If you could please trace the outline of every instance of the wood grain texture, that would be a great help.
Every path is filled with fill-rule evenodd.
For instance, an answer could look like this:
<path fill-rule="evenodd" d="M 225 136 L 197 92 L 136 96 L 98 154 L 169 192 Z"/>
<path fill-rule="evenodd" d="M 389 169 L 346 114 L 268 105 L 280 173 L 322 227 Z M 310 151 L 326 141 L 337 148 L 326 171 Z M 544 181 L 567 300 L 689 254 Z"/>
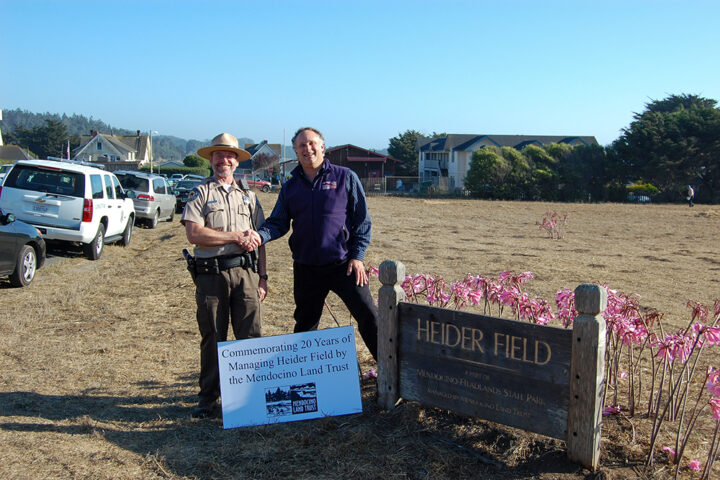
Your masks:
<path fill-rule="evenodd" d="M 398 303 L 404 300 L 405 295 L 400 285 L 405 276 L 405 267 L 401 262 L 385 261 L 379 267 L 379 277 L 384 285 L 379 289 L 378 300 L 378 306 L 380 321 L 378 328 L 378 377 L 377 381 L 378 389 L 378 403 L 384 408 L 389 409 L 393 408 L 399 398 L 398 351 L 398 318 L 397 309 Z"/>

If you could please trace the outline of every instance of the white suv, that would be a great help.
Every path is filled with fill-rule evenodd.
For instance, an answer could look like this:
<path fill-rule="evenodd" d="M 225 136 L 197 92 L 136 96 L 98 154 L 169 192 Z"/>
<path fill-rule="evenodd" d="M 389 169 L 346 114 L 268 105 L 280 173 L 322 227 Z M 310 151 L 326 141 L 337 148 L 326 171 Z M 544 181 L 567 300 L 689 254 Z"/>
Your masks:
<path fill-rule="evenodd" d="M 44 239 L 81 243 L 86 256 L 93 261 L 100 257 L 105 243 L 120 241 L 123 246 L 129 245 L 135 217 L 133 201 L 126 195 L 114 174 L 97 168 L 73 163 L 44 160 L 17 161 L 12 170 L 8 173 L 0 190 L 0 205 L 6 212 L 14 214 L 17 219 L 33 225 L 42 232 Z"/>

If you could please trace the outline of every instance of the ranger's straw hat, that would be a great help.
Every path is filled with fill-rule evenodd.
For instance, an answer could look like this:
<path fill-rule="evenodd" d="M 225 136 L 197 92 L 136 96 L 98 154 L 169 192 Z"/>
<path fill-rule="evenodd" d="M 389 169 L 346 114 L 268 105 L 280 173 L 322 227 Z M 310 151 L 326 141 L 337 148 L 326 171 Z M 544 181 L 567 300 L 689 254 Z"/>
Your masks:
<path fill-rule="evenodd" d="M 238 139 L 229 133 L 222 133 L 213 138 L 210 146 L 201 148 L 197 150 L 198 155 L 209 160 L 212 160 L 212 153 L 219 150 L 230 151 L 236 153 L 238 162 L 245 161 L 251 157 L 250 153 L 243 149 L 239 148 Z"/>

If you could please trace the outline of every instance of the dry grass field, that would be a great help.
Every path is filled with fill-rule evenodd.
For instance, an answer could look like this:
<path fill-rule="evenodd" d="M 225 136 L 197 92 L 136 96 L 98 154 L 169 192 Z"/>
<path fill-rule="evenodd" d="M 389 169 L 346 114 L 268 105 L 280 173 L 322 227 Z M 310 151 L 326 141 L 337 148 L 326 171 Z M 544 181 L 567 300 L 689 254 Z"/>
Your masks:
<path fill-rule="evenodd" d="M 440 479 L 473 478 L 501 479 L 670 478 L 670 468 L 661 461 L 650 471 L 642 466 L 641 427 L 613 418 L 605 421 L 600 475 L 566 461 L 562 442 L 407 402 L 388 412 L 377 408 L 374 380 L 362 380 L 363 414 L 279 425 L 223 430 L 221 420 L 190 420 L 189 410 L 196 400 L 200 339 L 195 321 L 194 288 L 180 252 L 187 244 L 182 226 L 177 222 L 160 224 L 155 231 L 136 227 L 130 247 L 108 246 L 101 259 L 93 263 L 72 252 L 59 252 L 64 260 L 41 270 L 31 288 L 15 289 L 0 281 L 0 478 L 25 479 L 285 478 Z M 720 206 L 585 204 L 562 204 L 370 197 L 369 201 L 373 223 L 373 242 L 365 260 L 377 267 L 385 258 L 404 262 L 408 273 L 434 273 L 454 282 L 468 273 L 495 276 L 504 270 L 531 271 L 536 275 L 526 288 L 531 294 L 552 300 L 558 289 L 598 281 L 626 293 L 638 293 L 642 305 L 664 312 L 666 324 L 682 327 L 691 319 L 686 304 L 689 299 L 709 303 L 720 296 Z M 292 332 L 292 266 L 286 237 L 269 245 L 270 293 L 264 304 L 263 332 L 265 336 Z M 565 238 L 552 241 L 538 226 L 545 212 L 570 214 Z M 332 294 L 328 302 L 342 326 L 350 323 L 349 314 Z M 363 372 L 376 366 L 361 341 L 356 342 Z M 268 215 L 277 196 L 261 193 L 261 201 Z M 334 319 L 325 312 L 321 326 L 335 327 Z M 375 292 L 380 286 L 375 277 L 370 285 Z M 681 478 L 694 478 L 691 472 L 684 471 Z"/>

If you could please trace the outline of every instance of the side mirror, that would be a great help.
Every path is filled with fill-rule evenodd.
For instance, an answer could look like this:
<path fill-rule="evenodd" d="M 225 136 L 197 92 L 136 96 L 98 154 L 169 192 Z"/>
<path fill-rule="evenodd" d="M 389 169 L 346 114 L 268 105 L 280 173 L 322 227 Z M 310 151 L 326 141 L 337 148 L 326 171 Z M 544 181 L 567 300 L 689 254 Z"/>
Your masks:
<path fill-rule="evenodd" d="M 8 213 L 4 215 L 0 215 L 0 224 L 5 225 L 9 224 L 15 221 L 16 217 L 12 214 Z"/>
<path fill-rule="evenodd" d="M 177 196 L 180 193 L 179 190 L 172 190 L 172 194 Z"/>

